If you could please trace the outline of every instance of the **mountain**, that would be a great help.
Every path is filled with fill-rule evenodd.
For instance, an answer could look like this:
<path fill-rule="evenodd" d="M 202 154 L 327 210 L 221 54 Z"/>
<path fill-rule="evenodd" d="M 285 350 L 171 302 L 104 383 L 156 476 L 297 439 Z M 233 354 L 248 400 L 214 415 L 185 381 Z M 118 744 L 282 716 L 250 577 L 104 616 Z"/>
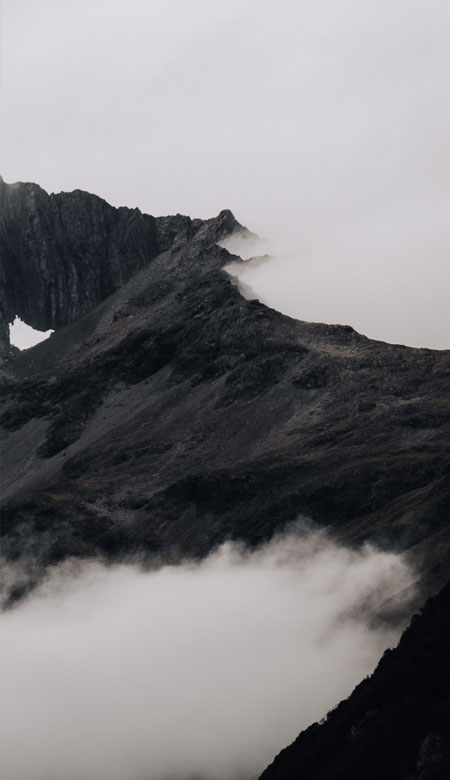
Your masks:
<path fill-rule="evenodd" d="M 295 777 L 304 780 L 406 780 L 445 780 L 450 774 L 450 582 L 437 596 L 428 602 L 420 615 L 415 616 L 396 649 L 386 651 L 373 675 L 359 684 L 349 699 L 339 704 L 322 723 L 312 725 L 301 734 L 292 745 L 281 752 L 261 776 L 261 780 L 290 780 Z"/>
<path fill-rule="evenodd" d="M 142 214 L 138 209 L 114 208 L 100 198 L 81 191 L 51 195 L 35 184 L 7 184 L 0 176 L 0 196 L 2 265 L 0 283 L 1 322 L 0 343 L 6 351 L 9 340 L 8 325 L 14 318 L 16 311 L 32 327 L 39 330 L 58 329 L 75 321 L 91 310 L 162 252 L 175 245 L 185 243 L 197 232 L 203 221 L 181 216 L 158 218 Z M 224 213 L 214 235 L 231 231 L 234 221 L 230 214 Z"/>
<path fill-rule="evenodd" d="M 228 538 L 257 546 L 303 514 L 327 529 L 332 537 L 349 546 L 370 542 L 386 550 L 404 551 L 417 569 L 420 602 L 446 584 L 450 570 L 450 352 L 410 348 L 369 340 L 349 327 L 296 321 L 241 295 L 237 281 L 226 272 L 227 264 L 241 260 L 217 244 L 234 233 L 250 234 L 227 209 L 208 221 L 181 216 L 153 217 L 134 209 L 114 208 L 100 198 L 82 191 L 49 195 L 34 183 L 7 184 L 0 178 L 0 420 L 2 431 L 2 553 L 5 569 L 3 604 L 9 607 L 35 586 L 49 566 L 70 557 L 124 560 L 134 557 L 173 563 L 186 556 L 201 557 Z M 412 623 L 396 649 L 385 654 L 373 676 L 365 681 L 321 723 L 311 726 L 267 768 L 263 780 L 284 780 L 296 776 L 318 780 L 435 780 L 449 776 L 449 588 L 447 584 Z M 9 344 L 9 325 L 17 315 L 34 328 L 56 331 L 48 340 L 21 353 Z"/>
<path fill-rule="evenodd" d="M 240 539 L 251 545 L 264 541 L 302 514 L 329 528 L 332 536 L 349 545 L 370 541 L 386 549 L 407 551 L 419 570 L 425 594 L 436 592 L 449 577 L 450 433 L 450 352 L 415 349 L 369 340 L 349 327 L 296 321 L 240 294 L 237 284 L 223 269 L 237 259 L 216 243 L 231 234 L 246 231 L 228 210 L 207 221 L 180 216 L 154 218 L 135 209 L 114 208 L 98 197 L 79 191 L 49 195 L 35 184 L 7 184 L 0 181 L 2 351 L 1 382 L 3 554 L 22 574 L 4 597 L 13 600 L 35 584 L 47 566 L 70 556 L 102 556 L 115 560 L 134 554 L 172 561 L 186 555 L 202 556 L 225 539 Z M 56 330 L 48 340 L 21 353 L 9 346 L 8 324 L 18 315 L 34 328 Z"/>

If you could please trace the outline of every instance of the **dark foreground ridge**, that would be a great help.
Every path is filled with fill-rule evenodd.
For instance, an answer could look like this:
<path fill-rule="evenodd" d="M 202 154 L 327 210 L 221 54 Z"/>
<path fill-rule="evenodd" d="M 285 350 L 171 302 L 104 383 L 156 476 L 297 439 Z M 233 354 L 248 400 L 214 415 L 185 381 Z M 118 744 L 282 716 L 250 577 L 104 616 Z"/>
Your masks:
<path fill-rule="evenodd" d="M 349 699 L 340 703 L 323 724 L 314 724 L 302 733 L 291 746 L 282 751 L 261 776 L 261 780 L 370 780 L 446 780 L 450 775 L 450 582 L 438 596 L 428 602 L 421 615 L 415 617 L 395 650 L 386 651 L 373 676 L 361 682 Z"/>
<path fill-rule="evenodd" d="M 1 402 L 2 452 L 3 555 L 24 573 L 7 597 L 15 598 L 34 584 L 46 567 L 69 556 L 117 559 L 137 554 L 169 561 L 184 555 L 202 556 L 227 538 L 258 544 L 304 513 L 347 544 L 369 540 L 387 549 L 408 550 L 421 570 L 426 592 L 436 592 L 449 576 L 450 514 L 450 352 L 408 348 L 369 340 L 347 326 L 314 324 L 292 320 L 254 300 L 245 300 L 223 268 L 234 258 L 216 242 L 242 228 L 228 210 L 205 222 L 181 216 L 154 218 L 129 209 L 115 209 L 97 197 L 80 191 L 49 196 L 35 184 L 1 184 L 1 299 L 5 324 L 18 315 L 34 327 L 57 329 L 49 340 L 21 353 L 9 348 L 5 328 Z"/>

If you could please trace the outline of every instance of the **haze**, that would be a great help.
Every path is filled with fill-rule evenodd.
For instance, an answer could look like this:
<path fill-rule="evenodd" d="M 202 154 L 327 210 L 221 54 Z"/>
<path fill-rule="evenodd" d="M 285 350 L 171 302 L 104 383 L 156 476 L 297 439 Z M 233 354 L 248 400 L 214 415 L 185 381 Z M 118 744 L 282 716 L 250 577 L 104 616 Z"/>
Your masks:
<path fill-rule="evenodd" d="M 132 564 L 107 568 L 98 563 L 69 562 L 59 567 L 34 595 L 0 617 L 2 636 L 1 686 L 2 690 L 1 726 L 3 778 L 10 780 L 146 780 L 199 778 L 223 780 L 255 777 L 301 729 L 322 716 L 375 667 L 381 652 L 398 638 L 400 627 L 372 621 L 387 598 L 391 607 L 407 606 L 407 592 L 414 576 L 400 557 L 366 547 L 358 553 L 336 547 L 324 534 L 301 526 L 251 554 L 238 546 L 225 545 L 198 566 L 193 563 L 146 572 Z"/>
<path fill-rule="evenodd" d="M 278 259 L 246 271 L 245 279 L 267 303 L 297 318 L 347 323 L 371 337 L 419 346 L 449 348 L 449 287 L 450 103 L 448 96 L 450 5 L 446 0 L 231 0 L 222 3 L 197 0 L 131 0 L 126 4 L 117 0 L 4 0 L 2 24 L 2 115 L 0 139 L 2 173 L 7 181 L 34 180 L 51 192 L 79 188 L 99 194 L 116 205 L 136 206 L 155 215 L 179 212 L 206 218 L 230 207 L 241 222 L 265 238 Z"/>

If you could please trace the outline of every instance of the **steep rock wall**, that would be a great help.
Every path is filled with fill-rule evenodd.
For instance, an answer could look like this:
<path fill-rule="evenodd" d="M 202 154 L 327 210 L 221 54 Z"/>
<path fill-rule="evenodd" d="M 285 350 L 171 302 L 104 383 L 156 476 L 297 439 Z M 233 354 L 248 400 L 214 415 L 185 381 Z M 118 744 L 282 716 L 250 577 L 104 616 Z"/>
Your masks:
<path fill-rule="evenodd" d="M 7 351 L 9 346 L 9 324 L 18 316 L 37 330 L 58 329 L 75 321 L 94 308 L 161 252 L 191 239 L 205 222 L 180 215 L 156 218 L 142 213 L 136 208 L 114 208 L 101 198 L 79 190 L 67 193 L 48 194 L 38 185 L 31 183 L 6 184 L 0 176 L 0 350 Z M 226 222 L 232 226 L 235 221 L 230 212 L 224 212 Z"/>

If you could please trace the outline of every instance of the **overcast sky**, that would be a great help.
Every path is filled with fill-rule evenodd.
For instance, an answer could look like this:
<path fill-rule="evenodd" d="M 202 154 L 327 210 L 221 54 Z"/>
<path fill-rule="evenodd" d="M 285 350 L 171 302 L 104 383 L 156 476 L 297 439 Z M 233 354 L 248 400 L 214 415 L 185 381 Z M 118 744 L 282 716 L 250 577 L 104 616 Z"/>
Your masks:
<path fill-rule="evenodd" d="M 81 188 L 100 194 L 115 205 L 137 206 L 155 215 L 178 212 L 207 218 L 228 206 L 242 223 L 266 237 L 279 259 L 249 272 L 248 280 L 268 303 L 298 318 L 345 322 L 373 337 L 415 345 L 449 347 L 449 323 L 450 87 L 450 2 L 442 0 L 192 0 L 2 0 L 2 65 L 1 170 L 7 181 L 34 180 L 51 192 Z"/>

